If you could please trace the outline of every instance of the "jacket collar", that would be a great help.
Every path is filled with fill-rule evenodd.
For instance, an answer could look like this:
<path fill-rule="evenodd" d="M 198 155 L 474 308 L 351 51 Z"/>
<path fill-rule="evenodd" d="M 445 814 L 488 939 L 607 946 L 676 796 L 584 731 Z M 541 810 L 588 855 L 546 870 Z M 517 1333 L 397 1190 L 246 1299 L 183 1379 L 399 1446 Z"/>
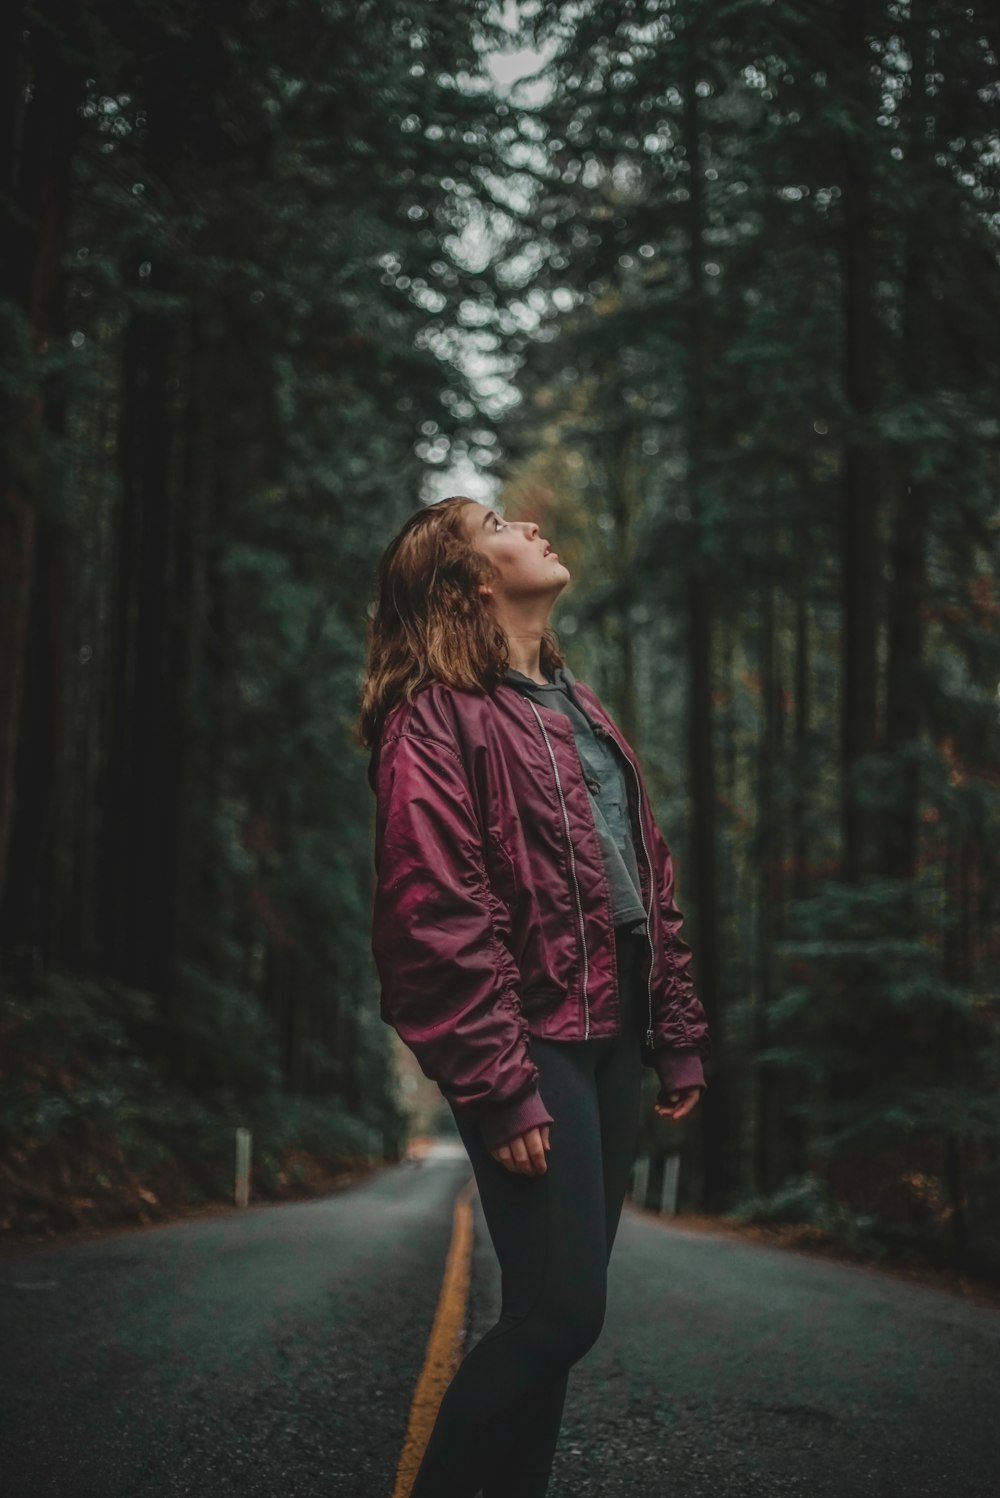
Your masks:
<path fill-rule="evenodd" d="M 576 686 L 577 679 L 567 664 L 555 667 L 553 672 L 554 684 L 564 683 L 568 686 L 571 696 Z M 534 683 L 537 685 L 543 685 L 540 683 Z"/>
<path fill-rule="evenodd" d="M 596 720 L 592 710 L 577 693 L 577 678 L 569 666 L 564 664 L 553 669 L 553 685 L 565 685 L 574 705 L 596 729 L 599 735 L 609 736 L 609 731 L 603 722 Z M 520 687 L 508 679 L 505 684 L 515 691 L 519 691 Z"/>

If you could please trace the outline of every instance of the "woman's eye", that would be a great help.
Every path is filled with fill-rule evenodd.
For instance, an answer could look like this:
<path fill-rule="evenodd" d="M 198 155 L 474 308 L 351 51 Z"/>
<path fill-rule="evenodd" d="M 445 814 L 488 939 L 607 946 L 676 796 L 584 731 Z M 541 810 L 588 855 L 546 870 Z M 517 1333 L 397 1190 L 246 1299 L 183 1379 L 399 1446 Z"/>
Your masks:
<path fill-rule="evenodd" d="M 504 522 L 498 517 L 494 517 L 495 523 L 495 530 L 506 527 L 506 522 Z"/>

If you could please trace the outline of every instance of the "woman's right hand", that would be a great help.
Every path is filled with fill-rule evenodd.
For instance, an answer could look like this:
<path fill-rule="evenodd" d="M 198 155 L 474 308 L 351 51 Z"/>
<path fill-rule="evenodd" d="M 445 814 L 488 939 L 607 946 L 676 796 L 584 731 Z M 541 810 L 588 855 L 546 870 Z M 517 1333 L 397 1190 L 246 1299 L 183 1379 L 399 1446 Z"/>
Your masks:
<path fill-rule="evenodd" d="M 550 1124 L 533 1127 L 518 1137 L 490 1152 L 494 1158 L 512 1172 L 529 1175 L 541 1175 L 547 1172 L 546 1152 L 550 1149 L 549 1138 Z"/>

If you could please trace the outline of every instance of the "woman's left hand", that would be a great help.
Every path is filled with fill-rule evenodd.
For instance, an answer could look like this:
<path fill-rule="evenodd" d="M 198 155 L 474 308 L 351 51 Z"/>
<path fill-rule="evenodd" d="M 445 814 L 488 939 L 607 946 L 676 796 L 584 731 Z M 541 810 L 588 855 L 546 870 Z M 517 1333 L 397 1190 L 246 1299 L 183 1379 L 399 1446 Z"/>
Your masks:
<path fill-rule="evenodd" d="M 699 1086 L 686 1089 L 678 1089 L 667 1094 L 667 1103 L 661 1103 L 657 1101 L 654 1105 L 655 1112 L 661 1117 L 669 1119 L 676 1122 L 689 1114 L 695 1106 L 702 1090 Z"/>

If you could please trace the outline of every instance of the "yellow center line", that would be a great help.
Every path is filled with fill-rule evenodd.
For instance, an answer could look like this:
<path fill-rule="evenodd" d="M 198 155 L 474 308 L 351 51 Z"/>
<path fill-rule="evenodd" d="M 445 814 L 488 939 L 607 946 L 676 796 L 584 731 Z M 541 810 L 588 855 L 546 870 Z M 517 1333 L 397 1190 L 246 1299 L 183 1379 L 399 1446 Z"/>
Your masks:
<path fill-rule="evenodd" d="M 408 1498 L 445 1391 L 461 1361 L 461 1336 L 465 1321 L 469 1287 L 473 1233 L 472 1199 L 476 1190 L 476 1179 L 472 1176 L 456 1197 L 452 1233 L 440 1295 L 422 1369 L 415 1388 L 406 1435 L 398 1466 L 392 1498 Z"/>

